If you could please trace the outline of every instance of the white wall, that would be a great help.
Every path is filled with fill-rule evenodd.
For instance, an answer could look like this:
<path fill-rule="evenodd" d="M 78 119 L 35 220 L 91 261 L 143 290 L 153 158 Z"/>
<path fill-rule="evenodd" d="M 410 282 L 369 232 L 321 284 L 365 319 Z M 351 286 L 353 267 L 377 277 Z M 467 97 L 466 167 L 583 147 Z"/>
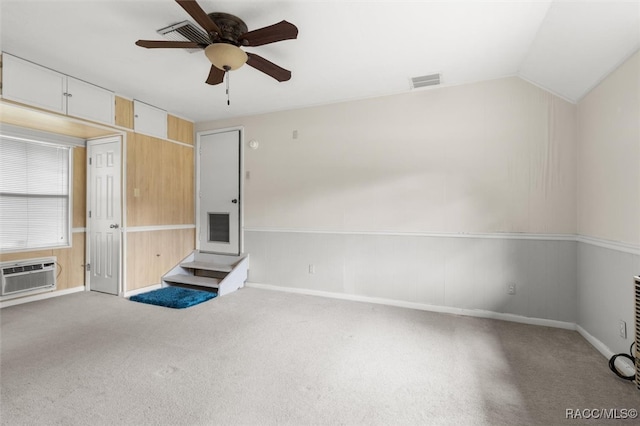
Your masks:
<path fill-rule="evenodd" d="M 578 234 L 627 243 L 640 245 L 640 52 L 637 52 L 578 103 L 578 172 L 579 176 L 578 195 Z"/>
<path fill-rule="evenodd" d="M 240 124 L 245 126 L 245 140 L 259 140 L 259 150 L 246 150 L 245 167 L 251 177 L 245 188 L 245 223 L 246 227 L 353 231 L 440 232 L 456 233 L 483 232 L 575 233 L 575 106 L 517 78 L 509 78 L 474 84 L 263 115 L 197 125 L 197 131 Z"/>
<path fill-rule="evenodd" d="M 628 352 L 633 337 L 634 315 L 634 284 L 632 276 L 640 274 L 640 52 L 636 53 L 579 102 L 577 110 L 578 144 L 578 231 L 581 235 L 595 238 L 595 243 L 604 243 L 609 248 L 599 247 L 589 243 L 579 242 L 578 253 L 578 324 L 615 352 Z M 618 320 L 627 321 L 628 339 L 620 338 L 618 332 Z"/>
<path fill-rule="evenodd" d="M 575 106 L 517 78 L 508 78 L 480 83 L 412 92 L 406 94 L 199 124 L 197 131 L 244 125 L 246 141 L 259 140 L 259 150 L 245 149 L 245 168 L 251 177 L 245 181 L 245 247 L 252 257 L 250 281 L 280 286 L 311 289 L 472 309 L 483 309 L 572 322 L 576 319 L 575 289 L 576 281 L 575 243 L 549 238 L 548 234 L 563 234 L 570 240 L 576 232 L 576 173 Z M 507 282 L 517 282 L 517 295 L 506 295 Z M 517 240 L 504 233 L 549 240 Z M 453 238 L 466 233 L 479 234 L 486 238 Z M 315 265 L 315 274 L 308 274 L 309 264 Z"/>

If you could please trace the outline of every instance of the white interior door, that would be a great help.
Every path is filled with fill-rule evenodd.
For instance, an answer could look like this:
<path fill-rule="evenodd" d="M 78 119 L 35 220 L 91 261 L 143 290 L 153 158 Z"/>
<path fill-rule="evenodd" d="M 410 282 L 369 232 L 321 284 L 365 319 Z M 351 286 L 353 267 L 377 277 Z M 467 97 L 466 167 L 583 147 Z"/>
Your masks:
<path fill-rule="evenodd" d="M 198 211 L 198 247 L 201 251 L 236 255 L 240 253 L 240 214 L 241 210 L 240 187 L 241 140 L 240 129 L 222 132 L 213 133 L 203 133 L 198 135 L 199 150 L 198 167 L 198 192 L 199 196 Z"/>
<path fill-rule="evenodd" d="M 89 286 L 91 290 L 117 295 L 119 291 L 120 278 L 121 224 L 121 141 L 119 137 L 88 141 L 89 210 L 88 214 L 90 253 Z"/>

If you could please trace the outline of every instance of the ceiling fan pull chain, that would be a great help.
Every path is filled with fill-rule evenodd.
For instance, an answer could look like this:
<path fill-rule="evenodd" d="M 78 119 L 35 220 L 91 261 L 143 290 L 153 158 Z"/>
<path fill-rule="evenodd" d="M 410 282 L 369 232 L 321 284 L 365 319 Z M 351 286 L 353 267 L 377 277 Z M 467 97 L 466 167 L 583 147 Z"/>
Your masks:
<path fill-rule="evenodd" d="M 227 101 L 227 105 L 230 106 L 229 85 L 230 86 L 229 81 L 230 83 L 230 73 L 228 69 L 225 73 L 226 75 L 226 87 Z"/>

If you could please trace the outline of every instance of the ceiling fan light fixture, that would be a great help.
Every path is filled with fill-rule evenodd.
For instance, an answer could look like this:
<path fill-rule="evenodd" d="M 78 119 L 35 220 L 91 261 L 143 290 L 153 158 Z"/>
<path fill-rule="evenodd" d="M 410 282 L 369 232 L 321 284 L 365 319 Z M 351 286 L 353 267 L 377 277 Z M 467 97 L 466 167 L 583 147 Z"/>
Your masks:
<path fill-rule="evenodd" d="M 237 69 L 247 62 L 249 56 L 241 49 L 234 45 L 226 43 L 215 43 L 207 46 L 204 51 L 210 62 L 217 68 L 224 71 Z"/>

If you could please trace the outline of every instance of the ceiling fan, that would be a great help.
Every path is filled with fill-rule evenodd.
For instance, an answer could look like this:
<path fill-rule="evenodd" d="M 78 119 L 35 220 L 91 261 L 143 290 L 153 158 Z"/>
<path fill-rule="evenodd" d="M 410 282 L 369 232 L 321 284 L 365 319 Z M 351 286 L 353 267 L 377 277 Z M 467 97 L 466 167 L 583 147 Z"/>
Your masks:
<path fill-rule="evenodd" d="M 201 8 L 195 0 L 175 0 L 205 31 L 208 39 L 206 43 L 202 41 L 179 41 L 139 40 L 134 44 L 147 48 L 177 48 L 188 49 L 201 48 L 212 64 L 206 83 L 212 85 L 222 84 L 226 72 L 240 68 L 244 63 L 272 77 L 280 82 L 290 80 L 291 72 L 279 66 L 256 54 L 243 51 L 239 46 L 259 46 L 284 40 L 297 38 L 298 30 L 296 26 L 284 20 L 278 23 L 249 32 L 246 24 L 239 18 L 230 14 L 217 12 L 208 14 Z"/>

